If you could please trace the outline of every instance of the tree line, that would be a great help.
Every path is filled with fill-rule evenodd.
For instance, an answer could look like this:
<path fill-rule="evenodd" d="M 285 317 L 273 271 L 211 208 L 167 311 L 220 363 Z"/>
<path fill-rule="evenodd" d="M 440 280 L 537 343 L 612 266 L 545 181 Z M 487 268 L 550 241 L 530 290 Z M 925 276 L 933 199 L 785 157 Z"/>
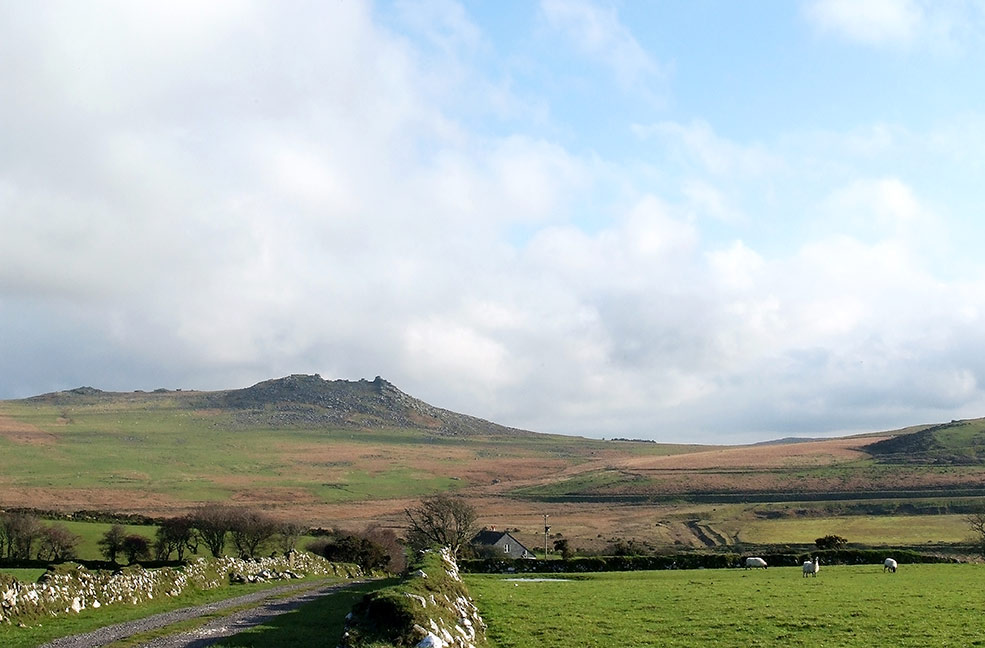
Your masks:
<path fill-rule="evenodd" d="M 115 563 L 123 557 L 130 563 L 153 558 L 160 560 L 184 560 L 186 553 L 198 553 L 200 548 L 206 549 L 216 557 L 224 555 L 228 539 L 239 558 L 256 558 L 273 549 L 286 553 L 295 549 L 298 539 L 308 529 L 299 523 L 280 521 L 258 510 L 217 504 L 206 504 L 184 516 L 162 519 L 153 538 L 139 533 L 128 532 L 122 524 L 113 524 L 97 543 L 101 553 L 107 560 Z M 46 524 L 35 514 L 22 511 L 0 513 L 0 557 L 10 559 L 59 561 L 75 559 L 82 537 L 70 531 L 66 525 L 58 522 Z"/>
<path fill-rule="evenodd" d="M 212 503 L 201 506 L 182 516 L 159 519 L 154 537 L 127 529 L 123 524 L 112 524 L 96 543 L 103 558 L 115 564 L 131 564 L 152 559 L 162 561 L 184 561 L 187 556 L 208 553 L 215 557 L 231 554 L 243 559 L 252 559 L 267 555 L 286 554 L 295 550 L 302 536 L 315 535 L 305 549 L 333 561 L 355 563 L 368 570 L 386 570 L 397 574 L 405 567 L 404 546 L 394 531 L 373 525 L 362 531 L 312 529 L 298 522 L 281 520 L 253 508 Z M 77 559 L 82 538 L 60 522 L 47 523 L 30 511 L 0 512 L 0 558 L 15 560 L 37 560 L 55 562 Z"/>
<path fill-rule="evenodd" d="M 0 513 L 0 556 L 9 559 L 30 559 L 35 556 L 40 560 L 58 561 L 73 558 L 82 538 L 73 533 L 62 523 L 45 524 L 35 515 L 24 512 Z"/>

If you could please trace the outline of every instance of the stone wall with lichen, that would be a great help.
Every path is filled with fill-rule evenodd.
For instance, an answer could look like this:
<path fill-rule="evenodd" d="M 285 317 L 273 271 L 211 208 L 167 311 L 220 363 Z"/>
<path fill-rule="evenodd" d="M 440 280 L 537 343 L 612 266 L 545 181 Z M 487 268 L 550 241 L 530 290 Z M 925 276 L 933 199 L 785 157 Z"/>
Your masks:
<path fill-rule="evenodd" d="M 340 648 L 360 648 L 371 645 L 412 646 L 419 648 L 478 648 L 485 645 L 485 625 L 459 574 L 457 564 L 449 548 L 426 552 L 419 556 L 410 574 L 400 584 L 371 593 L 355 606 L 348 617 Z"/>
<path fill-rule="evenodd" d="M 176 597 L 188 588 L 211 589 L 227 585 L 231 582 L 255 582 L 301 578 L 308 576 L 331 576 L 356 579 L 364 574 L 358 566 L 330 562 L 320 557 L 298 553 L 291 559 L 285 557 L 244 560 L 226 557 L 213 559 L 200 558 L 183 567 L 173 568 L 147 569 L 137 566 L 112 571 L 106 570 L 91 571 L 79 565 L 67 563 L 47 572 L 35 583 L 22 583 L 10 576 L 0 573 L 0 622 L 18 622 L 117 604 L 137 604 L 161 597 Z"/>

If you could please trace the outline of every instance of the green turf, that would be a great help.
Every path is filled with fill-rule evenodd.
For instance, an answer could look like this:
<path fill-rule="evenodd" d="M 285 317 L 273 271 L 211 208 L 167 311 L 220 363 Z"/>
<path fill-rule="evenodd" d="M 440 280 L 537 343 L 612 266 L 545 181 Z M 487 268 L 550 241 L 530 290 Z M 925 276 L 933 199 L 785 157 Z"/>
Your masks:
<path fill-rule="evenodd" d="M 288 646 L 336 646 L 341 638 L 346 616 L 355 604 L 366 594 L 393 584 L 396 580 L 390 579 L 362 584 L 316 600 L 213 645 L 231 648 L 278 648 Z"/>
<path fill-rule="evenodd" d="M 99 549 L 98 542 L 113 525 L 109 523 L 66 521 L 57 520 L 53 521 L 46 520 L 42 522 L 47 525 L 54 524 L 63 525 L 71 531 L 82 538 L 77 550 L 76 558 L 84 560 L 103 560 L 104 558 Z M 150 539 L 152 547 L 157 530 L 157 526 L 135 525 L 127 525 L 122 525 L 127 535 L 140 535 Z M 122 555 L 117 559 L 122 561 Z"/>
<path fill-rule="evenodd" d="M 550 648 L 556 646 L 713 647 L 788 646 L 866 647 L 875 646 L 947 646 L 960 647 L 985 645 L 985 599 L 980 595 L 985 569 L 982 565 L 903 565 L 896 574 L 883 573 L 881 566 L 823 567 L 817 578 L 802 578 L 799 568 L 773 568 L 765 571 L 721 570 L 614 573 L 574 576 L 571 582 L 510 582 L 507 577 L 471 575 L 465 579 L 489 628 L 488 635 L 492 648 Z"/>
<path fill-rule="evenodd" d="M 45 569 L 23 568 L 9 568 L 0 566 L 0 573 L 9 574 L 23 583 L 32 583 L 37 581 L 47 570 Z"/>
<path fill-rule="evenodd" d="M 971 534 L 964 515 L 940 515 L 906 516 L 886 515 L 874 516 L 858 515 L 858 516 L 803 518 L 794 517 L 770 520 L 751 520 L 738 523 L 738 541 L 756 544 L 781 543 L 812 544 L 815 539 L 827 535 L 839 535 L 853 542 L 874 545 L 912 545 L 927 542 L 930 537 L 934 542 L 957 543 L 968 541 Z"/>

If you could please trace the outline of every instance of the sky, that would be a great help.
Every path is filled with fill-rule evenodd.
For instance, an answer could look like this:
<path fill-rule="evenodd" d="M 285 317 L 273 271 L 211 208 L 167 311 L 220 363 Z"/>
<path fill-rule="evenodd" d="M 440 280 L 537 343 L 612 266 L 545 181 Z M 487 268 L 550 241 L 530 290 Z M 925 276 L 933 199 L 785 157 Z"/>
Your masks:
<path fill-rule="evenodd" d="M 692 443 L 744 443 L 791 436 L 828 436 L 985 415 L 985 3 L 977 0 L 617 1 L 612 0 L 323 2 L 24 2 L 0 0 L 0 399 L 18 398 L 85 385 L 113 391 L 238 388 L 293 373 L 317 373 L 327 379 L 382 378 L 433 405 L 540 432 Z"/>

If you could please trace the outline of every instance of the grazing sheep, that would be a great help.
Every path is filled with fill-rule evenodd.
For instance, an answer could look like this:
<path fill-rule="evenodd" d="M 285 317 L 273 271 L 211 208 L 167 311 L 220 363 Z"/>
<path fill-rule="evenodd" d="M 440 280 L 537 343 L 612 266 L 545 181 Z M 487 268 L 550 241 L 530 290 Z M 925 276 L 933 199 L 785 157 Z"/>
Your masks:
<path fill-rule="evenodd" d="M 884 572 L 888 570 L 894 574 L 897 570 L 898 565 L 897 561 L 891 558 L 886 558 L 884 562 Z"/>
<path fill-rule="evenodd" d="M 803 577 L 807 577 L 809 576 L 816 577 L 820 567 L 819 562 L 819 558 L 815 557 L 813 561 L 809 560 L 804 562 L 802 566 Z"/>
<path fill-rule="evenodd" d="M 768 568 L 767 564 L 765 560 L 759 557 L 748 557 L 745 561 L 745 569 L 754 568 L 761 568 L 766 569 Z"/>

